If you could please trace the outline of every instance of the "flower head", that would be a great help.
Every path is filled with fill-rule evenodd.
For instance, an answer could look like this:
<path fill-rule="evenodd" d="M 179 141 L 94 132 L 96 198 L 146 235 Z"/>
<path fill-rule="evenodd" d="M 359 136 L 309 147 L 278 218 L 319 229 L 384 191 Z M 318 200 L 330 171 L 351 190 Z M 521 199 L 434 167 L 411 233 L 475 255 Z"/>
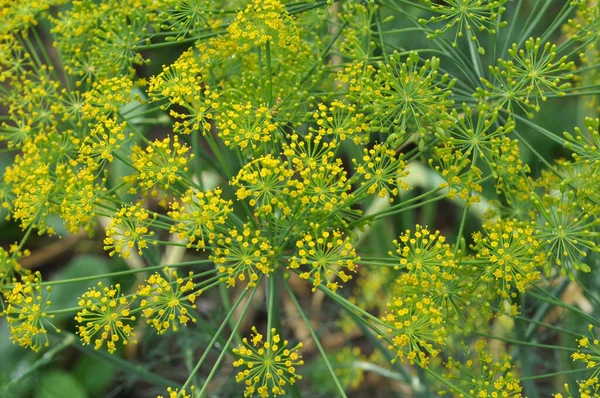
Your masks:
<path fill-rule="evenodd" d="M 156 140 L 149 145 L 143 150 L 137 146 L 132 147 L 132 162 L 137 171 L 136 178 L 144 190 L 151 190 L 155 194 L 155 187 L 158 186 L 168 191 L 173 185 L 183 180 L 185 175 L 188 170 L 187 163 L 193 159 L 194 154 L 187 155 L 190 148 L 186 145 L 180 143 L 177 134 L 172 138 L 168 137 L 162 140 Z"/>
<path fill-rule="evenodd" d="M 176 222 L 171 228 L 169 233 L 176 233 L 178 238 L 188 242 L 188 248 L 194 246 L 198 249 L 205 249 L 207 244 L 212 244 L 217 236 L 216 228 L 225 224 L 228 215 L 232 210 L 233 201 L 220 198 L 223 191 L 219 188 L 202 192 L 189 189 L 184 195 L 180 197 L 180 201 L 175 201 L 171 203 L 171 209 L 168 214 Z"/>
<path fill-rule="evenodd" d="M 289 348 L 287 339 L 282 341 L 275 328 L 271 328 L 267 341 L 263 341 L 265 337 L 257 331 L 256 327 L 252 327 L 253 334 L 250 341 L 244 337 L 242 345 L 232 351 L 239 358 L 233 363 L 233 367 L 245 367 L 236 375 L 236 382 L 245 382 L 246 386 L 244 397 L 250 397 L 257 394 L 262 398 L 281 395 L 287 394 L 284 388 L 287 384 L 292 385 L 302 378 L 300 375 L 296 374 L 296 367 L 305 364 L 298 351 L 303 346 L 300 342 L 294 348 Z"/>
<path fill-rule="evenodd" d="M 272 270 L 272 258 L 275 253 L 268 239 L 262 236 L 260 230 L 252 229 L 250 225 L 245 224 L 242 230 L 232 229 L 225 235 L 222 234 L 217 241 L 217 246 L 210 257 L 219 267 L 218 269 L 222 276 L 221 280 L 226 282 L 228 286 L 235 286 L 237 281 L 246 282 L 248 287 L 255 286 L 261 274 L 269 274 Z"/>
<path fill-rule="evenodd" d="M 477 32 L 487 31 L 490 34 L 496 34 L 496 26 L 501 27 L 505 26 L 508 22 L 504 21 L 496 25 L 496 21 L 506 9 L 504 6 L 507 0 L 495 0 L 491 1 L 471 0 L 445 0 L 439 3 L 429 0 L 423 0 L 435 15 L 428 20 L 424 19 L 419 19 L 419 23 L 423 24 L 436 23 L 446 23 L 443 27 L 437 29 L 427 36 L 430 40 L 441 35 L 446 31 L 455 30 L 455 35 L 451 45 L 458 46 L 457 39 L 462 37 L 465 33 L 471 41 L 477 43 L 478 51 L 482 54 L 486 53 L 484 49 L 480 44 L 477 38 Z"/>
<path fill-rule="evenodd" d="M 402 63 L 399 54 L 395 54 L 390 57 L 390 64 L 381 63 L 374 82 L 374 89 L 376 93 L 373 99 L 374 118 L 380 121 L 382 126 L 393 127 L 399 135 L 404 135 L 409 128 L 415 128 L 423 135 L 428 128 L 445 127 L 451 118 L 448 111 L 454 103 L 450 98 L 452 87 L 455 81 L 449 79 L 448 75 L 438 76 L 439 59 L 434 57 L 427 60 L 419 67 L 419 54 L 413 51 Z"/>
<path fill-rule="evenodd" d="M 478 232 L 473 235 L 474 244 L 473 248 L 477 251 L 476 258 L 487 262 L 480 270 L 480 280 L 502 297 L 507 298 L 516 296 L 513 288 L 522 293 L 535 281 L 539 279 L 540 273 L 538 269 L 545 260 L 545 254 L 541 250 L 541 242 L 534 235 L 534 228 L 514 221 L 508 220 L 507 221 L 489 222 L 484 225 L 485 236 Z"/>
<path fill-rule="evenodd" d="M 156 329 L 160 335 L 171 329 L 176 332 L 180 326 L 186 326 L 189 321 L 197 322 L 193 315 L 193 311 L 196 307 L 195 300 L 203 292 L 200 290 L 196 290 L 192 278 L 193 274 L 191 271 L 187 279 L 179 277 L 176 271 L 165 268 L 164 272 L 166 277 L 165 279 L 159 272 L 152 275 L 145 281 L 148 283 L 139 288 L 137 293 L 139 297 L 143 298 L 140 304 L 143 316 L 147 319 L 147 323 Z"/>
<path fill-rule="evenodd" d="M 142 256 L 142 250 L 148 247 L 148 239 L 154 235 L 154 232 L 149 230 L 149 227 L 156 216 L 156 213 L 152 219 L 148 211 L 138 203 L 130 205 L 124 206 L 113 215 L 109 226 L 106 230 L 106 237 L 104 240 L 104 248 L 112 256 L 116 253 L 124 258 L 129 258 L 131 254 L 132 249 L 137 248 L 137 253 Z"/>
<path fill-rule="evenodd" d="M 135 297 L 129 298 L 122 295 L 119 284 L 105 288 L 100 281 L 97 288 L 93 286 L 79 298 L 78 305 L 84 307 L 77 313 L 75 320 L 79 323 L 77 334 L 81 337 L 82 343 L 86 345 L 94 341 L 96 351 L 106 344 L 109 353 L 114 353 L 117 348 L 116 343 L 121 342 L 124 346 L 131 342 L 136 343 L 135 336 L 131 325 L 137 318 L 130 314 L 131 304 Z"/>
<path fill-rule="evenodd" d="M 24 277 L 22 282 L 15 283 L 13 289 L 5 295 L 8 304 L 3 314 L 6 316 L 8 325 L 11 333 L 11 340 L 21 346 L 26 348 L 30 348 L 34 351 L 39 351 L 43 346 L 47 347 L 49 345 L 46 326 L 52 326 L 56 331 L 60 331 L 50 321 L 55 317 L 47 312 L 51 304 L 49 298 L 51 289 L 48 287 L 44 289 L 41 285 L 41 275 L 38 273 Z"/>
<path fill-rule="evenodd" d="M 313 293 L 322 282 L 330 289 L 335 292 L 339 287 L 339 283 L 333 279 L 337 276 L 344 283 L 352 279 L 352 275 L 346 272 L 356 272 L 356 266 L 355 262 L 360 260 L 353 247 L 351 239 L 343 234 L 338 230 L 320 230 L 316 224 L 314 231 L 306 234 L 296 242 L 296 254 L 290 260 L 290 268 L 295 269 L 301 267 L 309 269 L 299 274 L 302 279 L 314 278 L 313 285 Z"/>
<path fill-rule="evenodd" d="M 493 361 L 492 357 L 486 349 L 486 345 L 484 341 L 478 340 L 473 351 L 479 354 L 475 360 L 469 359 L 464 364 L 450 358 L 446 364 L 448 373 L 443 376 L 453 383 L 453 385 L 470 394 L 469 397 L 522 397 L 522 388 L 519 381 L 516 377 L 515 373 L 512 369 L 511 358 L 507 356 L 498 361 Z M 449 392 L 456 394 L 455 396 L 462 398 L 466 396 L 450 386 Z"/>
<path fill-rule="evenodd" d="M 397 358 L 408 360 L 412 365 L 416 363 L 423 367 L 429 367 L 430 356 L 435 357 L 441 352 L 439 347 L 444 344 L 447 331 L 441 309 L 436 306 L 430 298 L 415 295 L 408 297 L 394 297 L 387 303 L 387 310 L 382 319 L 388 327 L 387 335 L 391 341 L 388 348 L 396 353 L 396 357 L 391 362 L 395 362 Z"/>

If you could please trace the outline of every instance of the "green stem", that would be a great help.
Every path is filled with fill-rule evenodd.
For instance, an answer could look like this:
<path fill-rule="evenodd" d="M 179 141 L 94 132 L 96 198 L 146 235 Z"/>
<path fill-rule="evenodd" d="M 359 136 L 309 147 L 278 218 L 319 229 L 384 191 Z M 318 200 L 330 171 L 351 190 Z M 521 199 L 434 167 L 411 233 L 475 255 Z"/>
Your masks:
<path fill-rule="evenodd" d="M 345 392 L 333 369 L 325 352 L 309 321 L 306 317 L 303 310 L 297 300 L 289 285 L 286 280 L 284 284 L 289 296 L 293 302 L 297 310 L 308 329 L 310 334 L 318 349 L 332 377 L 341 396 L 345 398 L 346 396 Z"/>
<path fill-rule="evenodd" d="M 192 261 L 173 264 L 154 266 L 115 272 L 95 275 L 83 277 L 60 280 L 46 282 L 42 282 L 40 286 L 52 286 L 73 283 L 116 277 L 157 270 L 161 270 L 165 268 L 171 268 L 202 264 L 208 264 L 214 262 L 211 260 L 200 260 L 196 261 Z M 199 277 L 207 275 L 217 271 L 215 270 L 211 270 L 195 275 Z M 15 285 L 6 285 L 1 288 L 4 289 L 12 289 Z"/>
<path fill-rule="evenodd" d="M 531 380 L 541 379 L 545 378 L 549 378 L 557 376 L 561 376 L 567 374 L 586 372 L 590 370 L 587 368 L 579 368 L 581 369 L 576 369 L 566 370 L 559 372 L 549 373 L 545 374 L 522 377 L 519 378 L 520 381 Z"/>
<path fill-rule="evenodd" d="M 270 108 L 273 104 L 273 92 L 272 88 L 273 82 L 272 84 L 273 78 L 272 70 L 271 51 L 270 42 L 269 40 L 265 43 L 266 51 L 266 56 L 268 80 L 268 97 L 267 106 Z"/>
<path fill-rule="evenodd" d="M 496 336 L 481 332 L 476 331 L 472 331 L 471 334 L 480 336 L 513 344 L 539 348 L 555 350 L 559 350 L 573 352 L 577 352 L 578 350 L 573 348 L 551 345 L 528 342 L 523 341 L 514 339 L 505 338 L 500 336 Z"/>
<path fill-rule="evenodd" d="M 198 397 L 202 398 L 208 386 L 225 355 L 228 353 L 228 349 L 248 310 L 255 294 L 258 289 L 259 288 L 255 287 L 250 295 L 246 304 L 239 319 L 236 323 L 232 332 L 230 336 L 222 350 L 206 380 L 205 380 L 202 388 L 198 394 Z M 185 389 L 191 380 L 191 377 L 196 373 L 199 366 L 197 365 L 194 369 L 192 373 L 182 388 L 182 390 Z M 208 351 L 212 345 L 210 342 L 207 350 L 199 362 L 200 366 Z M 239 304 L 240 300 L 237 301 L 235 308 Z M 260 282 L 257 283 L 257 287 Z M 220 334 L 220 331 L 217 332 Z M 247 291 L 243 293 L 245 294 Z"/>
<path fill-rule="evenodd" d="M 200 151 L 201 153 L 200 140 L 200 133 L 195 129 L 192 131 L 191 144 L 194 155 L 193 164 L 194 164 L 195 172 L 198 181 L 198 185 L 203 192 L 204 190 L 202 175 L 202 165 Z"/>
<path fill-rule="evenodd" d="M 230 312 L 232 307 L 231 302 L 229 295 L 228 290 L 225 284 L 219 282 L 219 292 L 221 297 L 221 301 L 226 311 Z M 234 333 L 235 343 L 238 345 L 240 345 L 242 341 L 240 334 L 238 332 Z M 232 319 L 230 319 L 229 324 L 233 331 L 234 328 L 234 323 Z"/>
<path fill-rule="evenodd" d="M 455 392 L 460 394 L 462 395 L 460 396 L 476 398 L 473 395 L 468 393 L 449 382 L 441 376 L 436 373 L 428 368 L 424 368 L 424 371 L 432 376 L 450 388 Z"/>

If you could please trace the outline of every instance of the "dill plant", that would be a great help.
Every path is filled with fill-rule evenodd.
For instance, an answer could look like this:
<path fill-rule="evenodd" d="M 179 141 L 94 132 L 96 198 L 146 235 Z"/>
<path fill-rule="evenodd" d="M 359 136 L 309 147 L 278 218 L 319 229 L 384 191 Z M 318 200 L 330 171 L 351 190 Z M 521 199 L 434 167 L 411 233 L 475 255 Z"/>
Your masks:
<path fill-rule="evenodd" d="M 23 229 L 22 238 L 0 252 L 2 315 L 14 344 L 46 355 L 30 360 L 27 371 L 4 385 L 7 395 L 28 375 L 71 346 L 124 369 L 132 380 L 131 396 L 357 396 L 378 386 L 384 396 L 531 397 L 600 396 L 598 326 L 600 156 L 598 87 L 600 14 L 596 0 L 547 1 L 465 0 L 304 0 L 202 0 L 134 1 L 0 0 L 0 138 L 7 163 L 0 186 L 0 202 L 8 220 Z M 35 242 L 84 234 L 111 258 L 120 258 L 126 269 L 67 278 L 52 270 L 32 271 L 24 265 Z M 179 346 L 186 366 L 168 358 L 157 366 L 145 365 L 148 353 L 132 345 L 167 340 L 163 353 Z M 52 289 L 66 286 L 80 293 L 73 308 L 51 302 Z M 571 132 L 560 131 L 542 119 L 559 106 Z M 549 156 L 538 149 L 549 141 L 560 156 Z M 201 308 L 217 303 L 217 319 Z"/>

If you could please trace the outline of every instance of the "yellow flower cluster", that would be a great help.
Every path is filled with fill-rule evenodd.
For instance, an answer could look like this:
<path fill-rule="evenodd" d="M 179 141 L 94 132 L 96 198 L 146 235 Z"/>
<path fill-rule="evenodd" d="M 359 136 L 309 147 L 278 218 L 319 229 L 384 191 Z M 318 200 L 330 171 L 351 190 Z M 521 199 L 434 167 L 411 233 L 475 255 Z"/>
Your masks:
<path fill-rule="evenodd" d="M 540 278 L 539 269 L 545 261 L 545 254 L 540 251 L 540 241 L 534 237 L 534 231 L 531 226 L 523 225 L 513 221 L 503 221 L 495 223 L 488 222 L 484 227 L 487 233 L 485 237 L 479 232 L 473 234 L 474 248 L 477 252 L 476 259 L 485 260 L 487 265 L 481 270 L 481 281 L 485 283 L 503 298 L 516 297 L 516 291 L 523 292 L 534 282 Z"/>
<path fill-rule="evenodd" d="M 429 159 L 429 164 L 433 170 L 443 178 L 444 182 L 440 183 L 440 187 L 448 190 L 446 195 L 450 199 L 457 197 L 461 199 L 470 205 L 479 201 L 479 197 L 475 194 L 482 191 L 482 187 L 479 183 L 482 177 L 482 170 L 471 163 L 471 155 L 463 153 L 460 149 L 456 149 L 446 144 L 443 146 L 435 148 L 434 153 L 434 157 Z"/>
<path fill-rule="evenodd" d="M 238 148 L 243 152 L 251 149 L 251 153 L 264 153 L 266 144 L 277 139 L 279 125 L 278 121 L 274 120 L 272 110 L 264 105 L 255 106 L 251 103 L 234 103 L 228 105 L 225 112 L 216 115 L 215 120 L 219 130 L 219 135 L 227 147 Z"/>
<path fill-rule="evenodd" d="M 177 201 L 173 201 L 170 205 L 171 210 L 167 213 L 176 223 L 171 226 L 170 233 L 176 233 L 178 238 L 188 242 L 187 247 L 190 248 L 194 246 L 197 250 L 206 248 L 206 244 L 212 244 L 216 238 L 217 234 L 217 227 L 225 224 L 229 214 L 232 210 L 233 201 L 221 199 L 222 191 L 219 187 L 213 190 L 209 190 L 205 192 L 197 191 L 190 189 Z"/>
<path fill-rule="evenodd" d="M 184 389 L 180 391 L 178 388 L 173 389 L 172 387 L 168 387 L 167 390 L 168 394 L 169 394 L 167 398 L 194 398 L 195 386 L 192 386 L 189 393 Z M 156 398 L 164 398 L 161 394 Z"/>
<path fill-rule="evenodd" d="M 370 137 L 370 129 L 365 114 L 358 111 L 356 105 L 352 104 L 347 104 L 341 101 L 335 100 L 328 106 L 322 103 L 317 105 L 317 109 L 313 112 L 312 116 L 318 126 L 309 130 L 320 136 L 331 136 L 342 141 L 348 139 L 352 140 L 355 144 L 364 144 L 368 142 Z"/>
<path fill-rule="evenodd" d="M 196 308 L 195 299 L 203 292 L 200 290 L 196 290 L 192 277 L 194 273 L 190 272 L 188 278 L 179 277 L 175 270 L 170 270 L 168 267 L 164 269 L 165 278 L 158 273 L 153 274 L 146 280 L 147 284 L 140 286 L 137 292 L 138 297 L 143 298 L 140 304 L 143 316 L 147 319 L 147 323 L 156 329 L 159 334 L 164 334 L 167 330 L 171 329 L 176 332 L 180 326 L 186 326 L 189 321 L 196 322 L 196 318 L 191 314 L 190 310 Z"/>
<path fill-rule="evenodd" d="M 143 150 L 137 146 L 133 146 L 131 157 L 132 162 L 137 171 L 135 177 L 143 189 L 151 192 L 153 196 L 158 195 L 157 186 L 168 191 L 171 186 L 181 182 L 184 178 L 185 174 L 188 170 L 187 164 L 194 158 L 194 154 L 187 155 L 190 148 L 186 145 L 180 143 L 177 134 L 172 138 L 168 137 L 162 140 L 156 140 L 149 145 Z"/>
<path fill-rule="evenodd" d="M 440 352 L 440 346 L 444 345 L 447 331 L 441 310 L 436 306 L 430 298 L 415 295 L 402 298 L 398 297 L 391 300 L 387 305 L 387 310 L 382 319 L 387 326 L 387 334 L 392 341 L 388 348 L 396 353 L 393 363 L 398 358 L 407 360 L 412 364 L 416 363 L 423 368 L 429 367 L 430 357 L 436 357 Z"/>
<path fill-rule="evenodd" d="M 366 190 L 368 194 L 377 194 L 381 199 L 389 195 L 390 201 L 393 201 L 393 196 L 397 196 L 400 188 L 404 190 L 408 190 L 408 185 L 400 179 L 406 177 L 409 173 L 406 169 L 406 165 L 404 161 L 396 157 L 396 152 L 381 144 L 375 144 L 371 149 L 363 148 L 364 154 L 360 163 L 355 159 L 353 159 L 356 169 L 356 174 L 362 178 L 361 185 Z"/>
<path fill-rule="evenodd" d="M 278 0 L 251 0 L 245 10 L 238 13 L 236 19 L 228 26 L 227 31 L 230 36 L 231 40 L 236 42 L 240 50 L 246 51 L 252 48 L 270 43 L 281 48 L 288 50 L 293 53 L 298 50 L 300 37 L 296 27 L 286 10 L 284 5 Z"/>
<path fill-rule="evenodd" d="M 236 375 L 236 382 L 245 382 L 246 386 L 244 397 L 250 397 L 257 394 L 262 398 L 267 398 L 273 396 L 283 396 L 287 393 L 284 388 L 288 385 L 293 385 L 303 377 L 296 373 L 296 367 L 305 364 L 298 351 L 304 346 L 299 342 L 294 348 L 288 348 L 288 340 L 282 340 L 275 327 L 271 329 L 267 341 L 263 341 L 265 337 L 257 331 L 256 327 L 251 327 L 254 334 L 249 342 L 247 338 L 243 338 L 243 344 L 237 348 L 232 349 L 238 359 L 233 363 L 233 367 L 246 367 Z"/>
<path fill-rule="evenodd" d="M 117 117 L 111 117 L 104 119 L 93 127 L 89 134 L 83 140 L 79 153 L 79 162 L 94 170 L 103 166 L 105 162 L 113 163 L 115 153 L 125 146 L 125 144 L 133 138 L 133 133 L 128 131 L 128 121 L 119 122 Z"/>
<path fill-rule="evenodd" d="M 25 348 L 30 348 L 34 351 L 39 351 L 43 347 L 48 347 L 49 345 L 46 326 L 51 325 L 57 332 L 61 331 L 50 322 L 55 316 L 47 312 L 51 304 L 49 297 L 51 289 L 48 286 L 45 290 L 41 285 L 41 275 L 38 273 L 24 277 L 22 282 L 15 283 L 13 289 L 5 295 L 8 305 L 1 315 L 6 316 L 7 321 L 13 342 Z"/>
<path fill-rule="evenodd" d="M 345 236 L 338 230 L 329 231 L 323 230 L 317 225 L 313 225 L 314 231 L 303 236 L 300 240 L 296 241 L 296 249 L 297 255 L 292 256 L 289 261 L 289 268 L 296 269 L 301 267 L 309 269 L 299 274 L 300 278 L 306 279 L 313 278 L 313 287 L 312 291 L 315 292 L 318 286 L 324 284 L 335 293 L 340 286 L 334 279 L 336 277 L 345 283 L 352 279 L 352 275 L 345 272 L 356 272 L 356 266 L 355 262 L 360 261 L 349 237 Z"/>
<path fill-rule="evenodd" d="M 98 206 L 106 194 L 107 189 L 97 182 L 96 176 L 91 167 L 77 168 L 61 165 L 57 167 L 56 172 L 59 177 L 60 181 L 64 181 L 65 185 L 64 196 L 61 203 L 61 215 L 68 230 L 73 233 L 78 233 L 81 227 L 90 234 L 92 234 L 97 223 L 96 219 Z"/>
<path fill-rule="evenodd" d="M 174 124 L 173 129 L 175 133 L 189 134 L 193 131 L 200 131 L 204 134 L 210 132 L 211 125 L 209 121 L 214 117 L 213 112 L 222 106 L 218 100 L 220 96 L 217 91 L 211 90 L 203 78 L 204 69 L 203 65 L 210 61 L 197 52 L 203 50 L 207 53 L 206 49 L 198 49 L 192 48 L 183 53 L 172 65 L 164 66 L 162 72 L 150 78 L 148 92 L 152 101 L 168 100 L 168 104 L 161 104 L 161 110 L 169 109 L 169 114 L 177 120 Z M 183 111 L 176 107 L 173 106 L 183 107 Z"/>
<path fill-rule="evenodd" d="M 143 207 L 139 202 L 135 204 L 122 206 L 114 215 L 111 219 L 110 224 L 106 229 L 106 237 L 104 240 L 104 247 L 112 257 L 115 253 L 124 258 L 129 258 L 133 249 L 137 248 L 137 253 L 142 256 L 142 251 L 148 247 L 148 239 L 154 236 L 154 231 L 150 231 L 149 228 L 156 216 L 155 212 L 152 219 L 147 209 Z M 151 241 L 153 245 L 156 241 Z"/>
<path fill-rule="evenodd" d="M 596 397 L 600 395 L 600 384 L 599 380 L 600 374 L 600 342 L 594 334 L 593 330 L 594 326 L 590 324 L 588 328 L 590 337 L 585 336 L 577 340 L 579 348 L 586 351 L 578 351 L 572 354 L 572 359 L 575 361 L 585 362 L 586 366 L 592 373 L 587 379 L 578 382 L 580 396 L 588 398 Z"/>
<path fill-rule="evenodd" d="M 105 120 L 106 118 L 113 117 L 118 114 L 121 108 L 135 99 L 139 100 L 139 96 L 134 96 L 133 92 L 134 82 L 126 76 L 105 78 L 95 82 L 92 89 L 84 93 L 85 104 L 82 108 L 83 115 L 87 119 Z"/>
<path fill-rule="evenodd" d="M 470 397 L 493 398 L 523 397 L 523 389 L 512 368 L 510 357 L 506 356 L 499 361 L 494 361 L 488 352 L 485 341 L 479 339 L 472 348 L 472 352 L 477 353 L 478 357 L 474 359 L 468 359 L 463 363 L 456 361 L 452 358 L 447 359 L 446 368 L 450 371 L 444 375 L 448 380 L 457 384 L 451 384 L 448 392 L 455 394 L 454 396 L 463 398 Z"/>
<path fill-rule="evenodd" d="M 116 344 L 120 342 L 124 345 L 137 342 L 131 325 L 137 318 L 130 313 L 131 303 L 135 300 L 135 296 L 129 298 L 121 294 L 121 288 L 119 284 L 105 288 L 99 281 L 98 290 L 94 287 L 88 289 L 79 299 L 78 304 L 82 309 L 78 311 L 75 319 L 79 324 L 77 333 L 81 338 L 83 344 L 88 345 L 93 341 L 96 351 L 106 344 L 109 353 L 114 353 L 117 348 Z"/>
<path fill-rule="evenodd" d="M 225 282 L 229 287 L 235 286 L 237 281 L 243 282 L 247 283 L 247 288 L 254 287 L 261 274 L 268 274 L 273 271 L 275 264 L 273 264 L 274 249 L 268 239 L 261 235 L 261 231 L 253 229 L 249 224 L 244 224 L 242 230 L 234 229 L 230 229 L 227 234 L 220 234 L 217 242 L 217 246 L 213 251 L 210 257 L 218 266 L 218 270 L 221 275 L 221 281 Z"/>
<path fill-rule="evenodd" d="M 14 243 L 8 251 L 0 247 L 0 286 L 3 286 L 13 281 L 16 275 L 26 276 L 30 271 L 24 268 L 20 265 L 19 260 L 30 255 L 30 251 L 28 250 L 20 251 L 18 245 Z"/>
<path fill-rule="evenodd" d="M 286 196 L 290 195 L 293 196 L 297 194 L 295 188 L 301 188 L 301 184 L 295 184 L 295 181 L 290 181 L 294 174 L 294 170 L 289 167 L 289 163 L 276 158 L 270 154 L 247 163 L 238 174 L 230 183 L 234 186 L 239 187 L 236 191 L 236 195 L 239 201 L 249 198 L 249 206 L 255 207 L 255 215 L 265 214 L 269 214 L 276 210 L 282 211 L 284 215 L 290 214 L 292 210 L 286 200 Z"/>
<path fill-rule="evenodd" d="M 426 227 L 416 224 L 414 233 L 409 229 L 399 237 L 399 240 L 394 240 L 393 243 L 396 247 L 395 252 L 389 251 L 389 255 L 399 260 L 399 264 L 395 266 L 395 269 L 405 269 L 409 273 L 413 273 L 417 275 L 423 275 L 425 279 L 435 280 L 436 278 L 443 277 L 444 272 L 454 266 L 454 257 L 449 245 L 445 242 L 446 238 L 440 234 L 440 231 L 431 231 Z"/>

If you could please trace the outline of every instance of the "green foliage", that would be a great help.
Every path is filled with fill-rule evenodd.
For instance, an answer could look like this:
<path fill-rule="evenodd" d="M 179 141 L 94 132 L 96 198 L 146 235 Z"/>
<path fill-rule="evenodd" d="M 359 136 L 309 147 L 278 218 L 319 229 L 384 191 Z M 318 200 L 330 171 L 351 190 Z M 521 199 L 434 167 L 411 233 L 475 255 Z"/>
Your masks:
<path fill-rule="evenodd" d="M 344 396 L 381 387 L 383 396 L 550 396 L 563 388 L 566 395 L 598 396 L 598 344 L 600 232 L 599 9 L 596 1 L 416 0 L 331 1 L 238 0 L 0 1 L 0 167 L 1 232 L 0 265 L 1 316 L 14 343 L 37 354 L 7 349 L 8 365 L 0 363 L 0 377 L 7 393 L 40 396 L 102 396 L 126 387 L 135 396 L 203 397 L 208 396 Z M 54 254 L 61 238 L 77 241 L 71 263 Z M 591 324 L 586 338 L 580 324 Z"/>

